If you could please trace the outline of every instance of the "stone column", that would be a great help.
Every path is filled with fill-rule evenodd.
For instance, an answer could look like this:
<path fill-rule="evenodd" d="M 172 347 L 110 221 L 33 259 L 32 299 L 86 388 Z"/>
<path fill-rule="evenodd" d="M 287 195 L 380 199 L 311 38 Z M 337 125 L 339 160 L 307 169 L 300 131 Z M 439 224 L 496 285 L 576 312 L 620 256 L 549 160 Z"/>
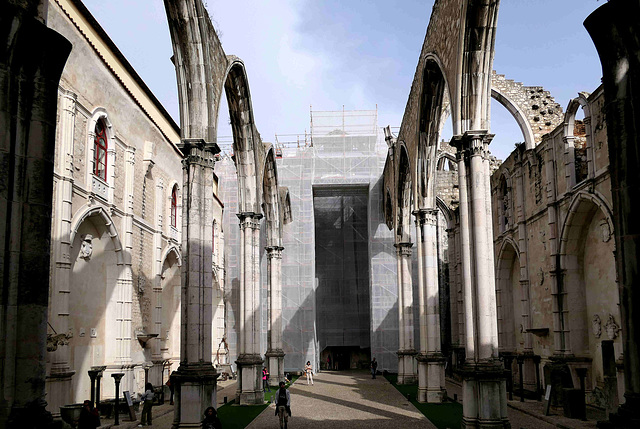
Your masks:
<path fill-rule="evenodd" d="M 395 244 L 397 250 L 398 272 L 398 296 L 399 330 L 398 371 L 398 384 L 410 384 L 416 381 L 415 357 L 417 353 L 415 349 L 413 321 L 413 296 L 411 270 L 411 265 L 412 243 L 404 242 Z"/>
<path fill-rule="evenodd" d="M 418 272 L 423 281 L 419 281 L 420 293 L 420 353 L 417 358 L 418 362 L 418 377 L 419 383 L 418 402 L 441 403 L 446 396 L 445 389 L 444 357 L 441 350 L 438 261 L 437 244 L 437 209 L 423 209 L 415 212 L 418 242 Z"/>
<path fill-rule="evenodd" d="M 52 227 L 53 255 L 54 268 L 51 287 L 52 291 L 50 303 L 51 307 L 49 317 L 50 323 L 55 332 L 52 338 L 54 343 L 49 346 L 54 349 L 51 358 L 52 364 L 47 380 L 48 409 L 57 417 L 60 412 L 58 407 L 72 403 L 72 377 L 75 372 L 70 369 L 70 348 L 67 341 L 72 337 L 69 331 L 69 317 L 70 279 L 72 264 L 70 259 L 71 245 L 70 238 L 72 215 L 73 169 L 72 162 L 77 96 L 73 92 L 61 91 L 61 100 L 59 126 L 59 139 L 56 157 L 58 170 L 54 214 Z"/>
<path fill-rule="evenodd" d="M 506 393 L 506 382 L 503 365 L 498 359 L 498 342 L 495 282 L 494 272 L 490 199 L 487 198 L 489 182 L 488 145 L 492 136 L 485 131 L 468 131 L 458 141 L 460 165 L 459 173 L 460 187 L 461 227 L 463 232 L 467 229 L 470 240 L 466 240 L 463 234 L 463 247 L 470 246 L 462 253 L 468 253 L 470 258 L 463 261 L 469 264 L 472 275 L 470 285 L 465 285 L 465 324 L 467 335 L 467 352 L 465 365 L 461 372 L 463 377 L 463 428 L 495 428 L 510 427 L 507 418 Z"/>
<path fill-rule="evenodd" d="M 52 202 L 58 90 L 60 78 L 72 45 L 67 40 L 46 26 L 46 3 L 32 1 L 0 2 L 0 47 L 0 156 L 2 183 L 0 190 L 0 351 L 0 428 L 48 428 L 52 421 L 51 414 L 45 410 L 45 367 L 47 348 L 47 327 L 50 273 L 50 253 Z"/>
<path fill-rule="evenodd" d="M 640 150 L 640 40 L 638 36 L 640 32 L 640 0 L 613 0 L 600 7 L 589 16 L 584 23 L 594 42 L 602 64 L 607 126 L 607 133 L 613 205 L 617 274 L 620 291 L 620 303 L 624 365 L 625 403 L 619 407 L 618 412 L 610 417 L 611 423 L 602 427 L 630 428 L 640 427 L 640 337 L 640 273 L 638 269 L 640 242 L 640 224 L 636 219 L 640 210 L 640 176 L 638 172 L 638 158 Z"/>
<path fill-rule="evenodd" d="M 260 226 L 261 214 L 250 212 L 237 213 L 240 222 L 241 260 L 240 296 L 241 300 L 241 328 L 239 332 L 239 354 L 236 362 L 239 376 L 238 389 L 236 393 L 236 399 L 240 405 L 251 405 L 264 403 L 264 397 L 262 389 L 262 365 L 264 361 L 260 354 L 260 332 L 261 326 L 259 314 L 260 306 L 260 279 L 259 272 Z"/>
<path fill-rule="evenodd" d="M 181 296 L 181 360 L 179 369 L 173 373 L 172 378 L 176 382 L 175 399 L 174 429 L 198 427 L 206 408 L 210 406 L 216 407 L 216 382 L 218 375 L 211 363 L 213 286 L 211 253 L 212 237 L 213 178 L 214 155 L 219 152 L 217 145 L 200 139 L 183 139 L 179 146 L 185 156 L 183 160 L 183 194 L 182 239 L 183 261 L 181 268 L 182 291 Z"/>
<path fill-rule="evenodd" d="M 152 343 L 152 358 L 154 365 L 157 365 L 158 371 L 154 371 L 154 376 L 162 371 L 162 352 L 161 348 L 163 335 L 162 330 L 162 309 L 163 305 L 162 298 L 162 268 L 163 264 L 162 257 L 162 251 L 163 239 L 162 239 L 164 206 L 165 202 L 164 194 L 164 180 L 159 176 L 156 183 L 155 202 L 155 221 L 154 244 L 154 270 L 153 293 L 154 308 L 153 313 L 153 328 L 152 333 L 159 335 Z M 154 385 L 162 381 L 161 376 L 160 379 L 154 378 Z"/>
<path fill-rule="evenodd" d="M 281 277 L 282 253 L 283 247 L 275 246 L 266 247 L 268 260 L 267 265 L 268 269 L 269 293 L 269 305 L 270 309 L 269 320 L 268 349 L 265 355 L 270 376 L 270 384 L 277 385 L 284 380 L 284 358 L 285 354 L 282 348 L 282 290 Z"/>

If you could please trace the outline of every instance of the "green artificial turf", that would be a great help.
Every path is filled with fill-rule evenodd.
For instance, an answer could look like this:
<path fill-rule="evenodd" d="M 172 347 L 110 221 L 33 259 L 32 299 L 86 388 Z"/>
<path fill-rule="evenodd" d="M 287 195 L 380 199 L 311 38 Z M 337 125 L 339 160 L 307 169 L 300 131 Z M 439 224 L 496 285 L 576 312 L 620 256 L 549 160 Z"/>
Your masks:
<path fill-rule="evenodd" d="M 400 392 L 405 396 L 410 395 L 410 402 L 424 415 L 439 429 L 459 429 L 461 424 L 462 416 L 462 405 L 456 402 L 445 402 L 441 404 L 429 404 L 416 402 L 417 396 L 418 386 L 414 384 L 408 385 L 397 385 L 397 375 L 393 374 L 385 374 L 385 378 Z"/>
<path fill-rule="evenodd" d="M 271 392 L 267 391 L 264 395 L 265 400 L 265 404 L 261 405 L 247 406 L 235 406 L 234 404 L 235 400 L 219 407 L 217 411 L 222 424 L 222 427 L 226 429 L 242 429 L 249 425 L 255 418 L 267 408 L 273 397 L 277 389 L 272 387 Z M 292 383 L 299 377 L 297 376 L 293 376 L 291 382 Z M 286 385 L 289 387 L 290 383 Z"/>

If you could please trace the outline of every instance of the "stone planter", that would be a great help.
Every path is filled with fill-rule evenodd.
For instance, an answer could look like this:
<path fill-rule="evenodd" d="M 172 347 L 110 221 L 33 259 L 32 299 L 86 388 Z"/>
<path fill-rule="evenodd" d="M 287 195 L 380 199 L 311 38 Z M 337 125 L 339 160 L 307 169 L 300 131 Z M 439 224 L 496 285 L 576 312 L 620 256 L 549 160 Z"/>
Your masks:
<path fill-rule="evenodd" d="M 83 404 L 74 404 L 70 405 L 60 406 L 60 412 L 62 420 L 74 428 L 76 428 L 83 406 Z"/>

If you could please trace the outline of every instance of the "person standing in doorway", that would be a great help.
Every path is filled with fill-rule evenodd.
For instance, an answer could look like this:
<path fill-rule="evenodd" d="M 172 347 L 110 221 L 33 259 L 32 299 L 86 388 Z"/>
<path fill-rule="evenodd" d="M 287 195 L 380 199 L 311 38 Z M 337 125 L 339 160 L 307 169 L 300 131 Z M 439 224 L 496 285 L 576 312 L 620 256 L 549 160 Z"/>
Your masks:
<path fill-rule="evenodd" d="M 312 371 L 312 366 L 309 360 L 306 364 L 305 366 L 305 370 L 307 381 L 307 385 L 311 384 L 312 385 L 314 384 L 313 380 Z"/>
<path fill-rule="evenodd" d="M 288 419 L 291 414 L 290 403 L 290 392 L 286 389 L 285 384 L 282 380 L 279 384 L 279 388 L 276 394 L 276 415 L 279 419 L 281 429 L 287 429 Z"/>
<path fill-rule="evenodd" d="M 331 364 L 331 356 L 329 353 L 327 356 L 327 370 L 331 370 L 332 369 Z"/>
<path fill-rule="evenodd" d="M 371 370 L 372 375 L 372 379 L 376 379 L 376 375 L 378 364 L 375 357 L 374 357 L 371 362 L 370 368 Z"/>

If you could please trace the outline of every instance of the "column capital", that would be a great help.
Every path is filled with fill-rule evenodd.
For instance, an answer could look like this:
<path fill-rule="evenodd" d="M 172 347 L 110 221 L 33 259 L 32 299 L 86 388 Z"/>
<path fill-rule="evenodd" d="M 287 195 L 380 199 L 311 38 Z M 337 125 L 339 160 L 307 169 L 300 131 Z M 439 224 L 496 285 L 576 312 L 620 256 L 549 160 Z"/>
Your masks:
<path fill-rule="evenodd" d="M 236 214 L 240 221 L 240 228 L 243 229 L 247 228 L 258 229 L 260 228 L 260 221 L 263 215 L 259 213 L 249 212 L 242 212 Z"/>
<path fill-rule="evenodd" d="M 413 243 L 409 242 L 403 242 L 394 244 L 396 251 L 397 255 L 402 256 L 411 256 Z"/>
<path fill-rule="evenodd" d="M 495 135 L 488 132 L 488 130 L 470 130 L 461 135 L 453 136 L 450 144 L 457 148 L 457 159 L 459 160 L 463 153 L 468 152 L 470 156 L 480 155 L 485 156 L 489 145 Z"/>
<path fill-rule="evenodd" d="M 177 144 L 178 148 L 182 151 L 185 156 L 193 149 L 201 150 L 209 153 L 213 155 L 220 153 L 220 149 L 216 142 L 207 142 L 203 139 L 193 138 L 183 138 L 180 143 Z"/>
<path fill-rule="evenodd" d="M 437 220 L 438 208 L 423 208 L 421 209 L 415 210 L 411 213 L 415 216 L 415 221 L 417 226 L 425 225 L 437 225 Z"/>
<path fill-rule="evenodd" d="M 284 247 L 278 246 L 268 246 L 264 248 L 267 252 L 267 255 L 268 259 L 273 259 L 273 258 L 277 259 L 281 259 L 282 257 L 282 250 L 284 250 Z"/>

